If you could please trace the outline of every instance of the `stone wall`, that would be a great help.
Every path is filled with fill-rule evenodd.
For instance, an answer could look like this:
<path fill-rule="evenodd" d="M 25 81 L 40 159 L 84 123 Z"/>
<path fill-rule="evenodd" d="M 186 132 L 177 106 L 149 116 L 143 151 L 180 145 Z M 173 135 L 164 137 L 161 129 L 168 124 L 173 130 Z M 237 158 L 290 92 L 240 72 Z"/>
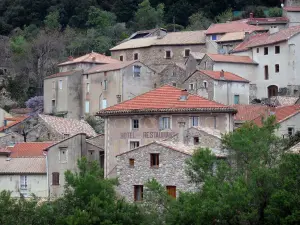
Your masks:
<path fill-rule="evenodd" d="M 7 146 L 9 146 L 20 142 L 24 142 L 24 137 L 21 135 L 17 133 L 13 132 L 11 133 L 10 133 L 0 137 L 0 147 L 3 148 Z"/>
<path fill-rule="evenodd" d="M 161 86 L 167 84 L 169 84 L 177 87 L 181 87 L 181 84 L 185 77 L 186 77 L 186 73 L 185 69 L 180 66 L 176 65 L 178 64 L 172 64 L 174 65 L 169 65 L 161 72 L 160 73 L 160 84 Z"/>
<path fill-rule="evenodd" d="M 195 186 L 189 182 L 189 180 L 185 172 L 185 161 L 192 156 L 161 146 L 161 145 L 154 143 L 151 144 L 126 153 L 121 155 L 117 157 L 118 163 L 117 168 L 117 172 L 119 184 L 116 190 L 130 202 L 134 201 L 134 185 L 145 185 L 148 180 L 155 178 L 161 185 L 166 186 L 176 186 L 176 196 L 178 196 L 180 191 L 184 191 L 186 192 L 195 190 Z M 150 153 L 159 153 L 159 168 L 154 168 L 150 167 Z M 134 159 L 134 166 L 130 167 L 129 163 L 129 159 Z"/>
<path fill-rule="evenodd" d="M 197 67 L 197 69 L 206 70 L 213 70 L 214 64 L 214 63 L 211 58 L 209 58 L 206 54 L 203 59 L 202 59 L 200 63 Z"/>

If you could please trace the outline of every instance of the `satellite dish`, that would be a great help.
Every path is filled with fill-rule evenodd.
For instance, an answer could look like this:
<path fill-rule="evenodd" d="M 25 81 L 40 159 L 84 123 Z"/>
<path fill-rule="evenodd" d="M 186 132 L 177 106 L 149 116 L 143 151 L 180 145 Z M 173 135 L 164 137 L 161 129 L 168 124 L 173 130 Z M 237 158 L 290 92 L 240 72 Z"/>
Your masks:
<path fill-rule="evenodd" d="M 218 52 L 220 54 L 225 54 L 226 53 L 225 49 L 221 48 L 223 49 L 219 49 Z"/>

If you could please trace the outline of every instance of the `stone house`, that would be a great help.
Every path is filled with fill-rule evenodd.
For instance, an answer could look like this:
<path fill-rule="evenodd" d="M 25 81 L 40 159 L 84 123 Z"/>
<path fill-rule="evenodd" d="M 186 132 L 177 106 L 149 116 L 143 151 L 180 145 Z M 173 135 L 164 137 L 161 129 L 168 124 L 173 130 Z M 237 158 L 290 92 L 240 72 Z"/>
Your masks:
<path fill-rule="evenodd" d="M 197 67 L 206 54 L 204 53 L 195 52 L 191 52 L 189 57 L 187 59 L 185 63 L 186 71 L 186 75 L 188 76 L 193 73 L 197 70 Z"/>
<path fill-rule="evenodd" d="M 144 93 L 155 88 L 155 86 L 159 84 L 159 79 L 158 74 L 143 63 L 139 61 L 126 61 L 122 62 L 96 66 L 85 72 L 83 79 L 83 92 L 84 114 L 89 114 L 93 115 L 100 110 L 105 108 L 130 99 L 136 96 Z"/>
<path fill-rule="evenodd" d="M 198 95 L 220 103 L 229 105 L 236 104 L 249 104 L 249 81 L 235 74 L 228 72 L 221 71 L 203 70 L 198 70 L 193 73 L 189 76 L 183 81 L 183 87 L 193 94 L 197 94 Z"/>
<path fill-rule="evenodd" d="M 94 137 L 97 135 L 93 128 L 84 120 L 80 120 L 65 118 L 46 115 L 40 114 L 38 118 L 38 124 L 30 129 L 26 130 L 26 139 L 33 141 L 58 141 L 80 133 L 85 133 L 89 138 Z"/>
<path fill-rule="evenodd" d="M 156 36 L 161 35 L 166 35 L 167 31 L 165 29 L 161 28 L 154 28 L 156 29 L 145 30 L 141 30 L 134 33 L 129 37 L 121 42 L 122 43 L 129 40 L 141 38 Z"/>
<path fill-rule="evenodd" d="M 141 201 L 143 198 L 144 185 L 150 180 L 154 178 L 162 185 L 166 187 L 168 194 L 176 198 L 179 194 L 180 191 L 195 191 L 196 189 L 195 185 L 189 182 L 189 178 L 186 174 L 186 160 L 190 158 L 195 151 L 201 147 L 206 148 L 211 148 L 212 152 L 219 158 L 225 158 L 227 153 L 221 150 L 221 135 L 219 131 L 214 129 L 199 127 L 192 127 L 188 129 L 185 129 L 185 122 L 179 121 L 180 130 L 178 134 L 168 139 L 161 141 L 155 141 L 120 154 L 117 157 L 117 172 L 119 184 L 116 190 L 129 201 Z"/>
<path fill-rule="evenodd" d="M 228 106 L 208 100 L 202 97 L 190 94 L 186 90 L 182 90 L 169 85 L 166 85 L 136 97 L 132 99 L 107 108 L 98 112 L 97 115 L 105 119 L 105 177 L 112 177 L 116 176 L 116 168 L 117 164 L 115 156 L 140 146 L 148 144 L 154 141 L 163 140 L 179 132 L 178 120 L 184 120 L 189 127 L 196 126 L 208 127 L 216 129 L 223 133 L 229 132 L 233 130 L 233 115 L 236 111 L 232 108 Z"/>
<path fill-rule="evenodd" d="M 283 1 L 282 7 L 283 5 L 283 15 L 289 19 L 289 26 L 299 26 L 300 24 L 300 1 L 298 0 L 283 0 L 282 3 Z"/>
<path fill-rule="evenodd" d="M 244 77 L 252 82 L 250 83 L 256 86 L 253 88 L 256 90 L 253 94 L 259 99 L 268 98 L 279 95 L 286 96 L 299 96 L 300 90 L 300 79 L 297 75 L 300 70 L 300 66 L 298 62 L 300 52 L 298 46 L 300 42 L 300 26 L 293 26 L 288 28 L 270 32 L 265 34 L 254 36 L 238 46 L 234 49 L 233 54 L 243 56 L 250 56 L 254 61 L 260 63 L 254 69 L 251 77 Z M 227 71 L 234 72 L 229 70 Z"/>
<path fill-rule="evenodd" d="M 7 146 L 11 146 L 17 143 L 25 141 L 24 140 L 24 136 L 23 136 L 20 134 L 15 132 L 11 132 L 6 134 L 5 134 L 2 136 L 0 136 L 0 148 L 3 148 Z"/>
<path fill-rule="evenodd" d="M 184 62 L 191 52 L 206 52 L 205 31 L 187 31 L 183 32 L 177 32 L 165 33 L 161 32 L 158 36 L 154 36 L 129 40 L 118 45 L 109 50 L 111 50 L 112 57 L 121 61 L 127 61 L 138 60 L 147 65 L 152 65 L 150 66 L 155 67 L 159 70 L 161 70 L 160 65 L 163 65 L 177 63 L 184 63 Z"/>
<path fill-rule="evenodd" d="M 180 87 L 182 82 L 186 77 L 186 68 L 184 64 L 180 63 L 173 63 L 175 64 L 170 64 L 165 66 L 162 71 L 159 72 L 159 80 L 160 78 L 159 85 L 161 86 L 167 84 L 169 84 L 175 87 Z"/>

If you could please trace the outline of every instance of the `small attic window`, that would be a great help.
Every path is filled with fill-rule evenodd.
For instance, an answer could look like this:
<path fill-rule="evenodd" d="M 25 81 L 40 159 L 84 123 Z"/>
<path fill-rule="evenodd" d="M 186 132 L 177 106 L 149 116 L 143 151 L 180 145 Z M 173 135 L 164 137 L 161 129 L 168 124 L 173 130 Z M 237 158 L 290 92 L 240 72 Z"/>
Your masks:
<path fill-rule="evenodd" d="M 194 142 L 194 145 L 199 145 L 200 144 L 199 137 L 195 137 L 193 138 Z"/>

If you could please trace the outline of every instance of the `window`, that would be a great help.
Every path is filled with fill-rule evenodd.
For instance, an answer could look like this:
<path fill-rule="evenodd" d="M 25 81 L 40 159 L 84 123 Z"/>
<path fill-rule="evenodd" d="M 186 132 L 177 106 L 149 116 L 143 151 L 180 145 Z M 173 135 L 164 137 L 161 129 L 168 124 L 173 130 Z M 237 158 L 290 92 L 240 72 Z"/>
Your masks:
<path fill-rule="evenodd" d="M 269 78 L 268 66 L 266 65 L 265 64 L 264 69 L 265 80 L 268 80 Z"/>
<path fill-rule="evenodd" d="M 206 90 L 207 88 L 207 81 L 203 81 L 203 86 Z"/>
<path fill-rule="evenodd" d="M 52 185 L 59 185 L 59 173 L 57 172 L 53 172 L 52 175 Z"/>
<path fill-rule="evenodd" d="M 199 142 L 199 137 L 195 137 L 193 138 L 194 142 L 194 145 L 199 145 L 200 141 Z"/>
<path fill-rule="evenodd" d="M 59 89 L 62 90 L 63 86 L 63 81 L 61 80 L 59 80 Z"/>
<path fill-rule="evenodd" d="M 134 160 L 135 159 L 131 158 L 129 160 L 129 165 L 130 167 L 134 167 Z"/>
<path fill-rule="evenodd" d="M 67 161 L 67 149 L 65 148 L 60 148 L 59 159 L 60 159 L 60 163 L 66 163 Z"/>
<path fill-rule="evenodd" d="M 280 54 L 280 46 L 275 46 L 275 54 Z"/>
<path fill-rule="evenodd" d="M 257 47 L 256 52 L 259 53 L 259 48 L 258 49 Z"/>
<path fill-rule="evenodd" d="M 211 40 L 213 40 L 213 41 L 217 40 L 217 34 L 216 36 L 215 34 L 211 36 Z"/>
<path fill-rule="evenodd" d="M 240 96 L 238 95 L 234 95 L 234 104 L 240 104 Z"/>
<path fill-rule="evenodd" d="M 52 109 L 55 108 L 56 104 L 56 101 L 54 100 L 52 100 Z"/>
<path fill-rule="evenodd" d="M 264 47 L 264 55 L 268 55 L 268 47 Z"/>
<path fill-rule="evenodd" d="M 86 85 L 86 92 L 88 92 L 89 94 L 90 90 L 90 84 L 88 82 Z"/>
<path fill-rule="evenodd" d="M 139 58 L 139 57 L 138 53 L 134 53 L 134 60 L 138 60 Z"/>
<path fill-rule="evenodd" d="M 288 135 L 291 136 L 294 134 L 294 127 L 288 127 Z"/>
<path fill-rule="evenodd" d="M 134 201 L 142 201 L 143 199 L 143 185 L 134 185 Z"/>
<path fill-rule="evenodd" d="M 153 167 L 159 167 L 159 154 L 155 153 L 151 153 L 153 154 L 150 154 L 150 166 Z"/>
<path fill-rule="evenodd" d="M 172 58 L 171 57 L 171 52 L 172 51 L 169 50 L 165 51 L 165 57 L 168 59 Z"/>
<path fill-rule="evenodd" d="M 166 186 L 167 191 L 168 195 L 174 198 L 176 198 L 176 186 Z"/>
<path fill-rule="evenodd" d="M 191 117 L 190 118 L 190 122 L 191 126 L 199 126 L 199 117 L 193 116 Z"/>
<path fill-rule="evenodd" d="M 276 64 L 275 67 L 275 71 L 277 74 L 280 70 L 279 64 Z"/>
<path fill-rule="evenodd" d="M 270 85 L 268 88 L 268 98 L 272 97 L 273 96 L 277 96 L 278 94 L 278 87 L 275 85 Z"/>
<path fill-rule="evenodd" d="M 104 80 L 103 83 L 104 87 L 102 88 L 105 90 L 107 90 L 107 80 Z"/>
<path fill-rule="evenodd" d="M 20 178 L 20 189 L 23 190 L 27 190 L 27 175 L 21 175 Z"/>
<path fill-rule="evenodd" d="M 107 107 L 107 101 L 108 100 L 104 99 L 102 101 L 102 109 L 108 108 Z"/>
<path fill-rule="evenodd" d="M 177 85 L 176 83 L 172 83 L 172 84 L 175 88 Z"/>
<path fill-rule="evenodd" d="M 140 144 L 139 141 L 130 141 L 130 150 L 133 149 L 138 148 Z"/>
<path fill-rule="evenodd" d="M 139 129 L 139 120 L 137 119 L 132 119 L 132 129 Z"/>
<path fill-rule="evenodd" d="M 89 77 L 88 73 L 86 76 L 86 79 L 90 78 Z"/>
<path fill-rule="evenodd" d="M 90 102 L 89 101 L 85 101 L 85 113 L 89 113 L 90 107 L 90 103 L 89 105 Z"/>
<path fill-rule="evenodd" d="M 170 121 L 170 117 L 161 117 L 159 120 L 160 124 L 159 125 L 161 130 L 170 129 L 171 127 Z"/>
<path fill-rule="evenodd" d="M 120 61 L 123 61 L 124 59 L 123 55 L 120 55 L 119 58 Z"/>
<path fill-rule="evenodd" d="M 194 90 L 194 84 L 192 83 L 190 84 L 189 85 L 189 90 Z"/>
<path fill-rule="evenodd" d="M 134 65 L 133 68 L 133 77 L 140 77 L 140 76 L 141 70 L 140 72 L 141 68 L 142 67 Z"/>
<path fill-rule="evenodd" d="M 190 54 L 190 49 L 185 49 L 184 54 L 185 57 L 188 57 Z"/>

